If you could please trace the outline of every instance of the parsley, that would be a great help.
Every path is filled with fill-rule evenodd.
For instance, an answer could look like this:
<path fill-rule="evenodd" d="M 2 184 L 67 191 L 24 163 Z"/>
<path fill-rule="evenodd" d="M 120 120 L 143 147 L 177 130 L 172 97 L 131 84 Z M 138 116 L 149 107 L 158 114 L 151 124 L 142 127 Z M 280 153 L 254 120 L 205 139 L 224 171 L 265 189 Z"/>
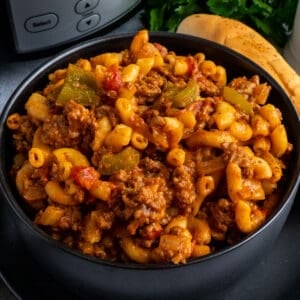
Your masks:
<path fill-rule="evenodd" d="M 145 0 L 145 11 L 144 18 L 146 26 L 152 31 L 164 30 L 165 31 L 175 31 L 182 20 L 189 15 L 196 13 L 211 13 L 239 20 L 245 23 L 259 32 L 269 40 L 279 47 L 283 47 L 291 33 L 298 0 L 209 0 L 177 0 L 179 1 L 165 0 L 163 2 L 159 0 Z"/>
<path fill-rule="evenodd" d="M 198 3 L 202 1 L 194 0 L 180 0 L 176 1 L 172 0 L 163 0 L 165 1 L 157 0 L 147 0 L 145 6 L 145 21 L 147 25 L 151 31 L 156 31 L 161 30 L 175 32 L 180 22 L 186 17 L 196 12 L 201 11 L 201 7 Z"/>

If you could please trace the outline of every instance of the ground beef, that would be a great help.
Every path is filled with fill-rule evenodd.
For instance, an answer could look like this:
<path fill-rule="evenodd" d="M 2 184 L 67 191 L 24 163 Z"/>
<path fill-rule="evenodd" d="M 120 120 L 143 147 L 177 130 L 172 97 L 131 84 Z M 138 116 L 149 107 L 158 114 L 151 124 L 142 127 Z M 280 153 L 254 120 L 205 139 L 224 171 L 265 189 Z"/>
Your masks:
<path fill-rule="evenodd" d="M 198 82 L 200 87 L 200 91 L 201 95 L 206 96 L 216 96 L 220 95 L 220 88 L 211 80 L 199 72 L 198 72 L 194 74 L 194 79 Z"/>
<path fill-rule="evenodd" d="M 14 143 L 15 147 L 18 152 L 25 152 L 30 150 L 33 138 L 34 133 L 36 128 L 32 123 L 29 117 L 27 116 L 21 116 L 20 126 L 17 131 L 13 134 Z"/>
<path fill-rule="evenodd" d="M 121 203 L 115 207 L 115 212 L 120 219 L 128 220 L 132 220 L 128 227 L 131 233 L 134 234 L 138 228 L 150 223 L 151 222 L 160 222 L 165 216 L 165 210 L 167 205 L 170 201 L 171 195 L 164 174 L 166 174 L 166 169 L 161 173 L 156 173 L 159 168 L 157 162 L 153 162 L 152 170 L 147 169 L 147 171 L 139 168 L 129 171 L 125 171 L 123 170 L 114 175 L 112 179 L 115 183 L 117 187 L 115 192 L 120 201 L 115 201 Z M 149 165 L 151 160 L 148 159 L 144 164 Z"/>
<path fill-rule="evenodd" d="M 243 95 L 248 99 L 252 95 L 255 88 L 258 84 L 257 76 L 253 76 L 252 78 L 248 79 L 248 78 L 244 76 L 233 79 L 228 85 L 228 86 L 233 88 Z"/>
<path fill-rule="evenodd" d="M 204 210 L 206 210 L 208 215 L 208 220 L 211 227 L 215 230 L 222 233 L 226 233 L 230 227 L 233 227 L 235 223 L 234 204 L 230 201 L 224 198 L 222 198 L 217 201 L 206 202 L 205 206 L 206 206 Z"/>
<path fill-rule="evenodd" d="M 72 147 L 77 148 L 87 144 L 91 139 L 89 132 L 89 127 L 91 118 L 88 110 L 81 105 L 73 101 L 69 101 L 66 105 L 62 115 L 51 115 L 51 117 L 43 123 L 42 127 L 42 131 L 41 138 L 44 143 L 55 148 L 68 147 Z"/>
<path fill-rule="evenodd" d="M 191 169 L 186 166 L 182 166 L 178 167 L 174 170 L 172 178 L 173 183 L 174 187 L 176 202 L 181 209 L 182 209 L 184 213 L 190 213 L 192 210 L 192 206 L 196 199 L 195 182 L 194 183 L 193 172 L 191 175 Z"/>
<path fill-rule="evenodd" d="M 135 84 L 137 90 L 136 93 L 138 101 L 138 104 L 145 104 L 151 102 L 153 102 L 156 98 L 156 97 L 160 95 L 162 91 L 162 88 L 165 82 L 165 80 L 158 72 L 154 71 L 150 71 L 149 74 L 137 82 Z"/>

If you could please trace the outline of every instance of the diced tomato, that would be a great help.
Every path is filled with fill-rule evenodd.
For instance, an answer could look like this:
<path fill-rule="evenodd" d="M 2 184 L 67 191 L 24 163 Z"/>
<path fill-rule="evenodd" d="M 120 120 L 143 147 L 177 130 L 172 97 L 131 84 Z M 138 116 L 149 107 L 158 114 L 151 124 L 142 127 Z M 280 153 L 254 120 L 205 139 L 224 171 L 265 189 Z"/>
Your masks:
<path fill-rule="evenodd" d="M 123 84 L 121 75 L 121 71 L 119 69 L 117 65 L 112 65 L 110 66 L 109 66 L 106 72 L 106 76 L 103 83 L 105 89 L 108 90 L 112 90 L 117 91 L 121 88 Z"/>
<path fill-rule="evenodd" d="M 189 75 L 193 74 L 194 70 L 196 69 L 196 65 L 194 60 L 193 57 L 189 56 L 186 59 L 188 66 L 188 71 Z"/>
<path fill-rule="evenodd" d="M 99 179 L 100 175 L 93 167 L 89 167 L 74 166 L 71 170 L 71 176 L 74 180 L 76 184 L 83 188 L 90 189 L 95 183 L 98 179 Z"/>

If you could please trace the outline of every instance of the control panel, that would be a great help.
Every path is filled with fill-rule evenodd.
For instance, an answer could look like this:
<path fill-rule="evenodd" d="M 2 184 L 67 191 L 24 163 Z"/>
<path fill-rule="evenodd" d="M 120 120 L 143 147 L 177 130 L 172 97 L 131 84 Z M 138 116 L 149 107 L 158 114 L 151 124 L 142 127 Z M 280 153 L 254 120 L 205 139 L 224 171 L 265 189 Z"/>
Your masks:
<path fill-rule="evenodd" d="M 127 14 L 136 7 L 142 1 L 138 0 L 84 0 L 28 0 L 24 1 L 16 0 L 7 0 L 12 29 L 16 51 L 19 53 L 27 53 L 47 49 L 67 43 L 81 38 L 104 28 L 116 22 Z"/>

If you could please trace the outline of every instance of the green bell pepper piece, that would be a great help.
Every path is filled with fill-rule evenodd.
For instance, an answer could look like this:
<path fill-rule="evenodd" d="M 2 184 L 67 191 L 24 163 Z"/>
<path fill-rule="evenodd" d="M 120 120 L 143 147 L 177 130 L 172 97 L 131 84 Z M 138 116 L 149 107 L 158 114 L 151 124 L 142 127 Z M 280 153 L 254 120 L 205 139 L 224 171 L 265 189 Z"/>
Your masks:
<path fill-rule="evenodd" d="M 223 94 L 224 100 L 233 105 L 239 109 L 243 112 L 249 115 L 250 114 L 253 112 L 253 107 L 251 103 L 247 101 L 247 100 L 244 96 L 234 89 L 230 87 L 226 86 L 225 86 L 223 90 Z"/>
<path fill-rule="evenodd" d="M 114 153 L 104 154 L 102 157 L 99 168 L 100 173 L 104 175 L 111 175 L 115 173 L 120 170 L 128 170 L 132 169 L 138 165 L 140 160 L 140 153 L 132 147 L 128 146 L 120 152 L 118 153 Z"/>
<path fill-rule="evenodd" d="M 164 94 L 165 97 L 170 99 L 172 103 L 172 106 L 179 109 L 184 108 L 198 99 L 200 93 L 200 89 L 198 84 L 196 81 L 192 80 L 188 82 L 188 83 L 185 87 L 181 88 L 177 87 L 175 87 L 172 83 L 168 82 L 165 89 Z"/>
<path fill-rule="evenodd" d="M 60 105 L 64 105 L 71 99 L 83 105 L 88 106 L 96 104 L 99 97 L 96 92 L 97 88 L 95 78 L 92 72 L 83 69 L 73 64 L 69 64 L 67 71 L 66 78 L 61 90 L 58 95 L 56 100 L 56 104 Z"/>

